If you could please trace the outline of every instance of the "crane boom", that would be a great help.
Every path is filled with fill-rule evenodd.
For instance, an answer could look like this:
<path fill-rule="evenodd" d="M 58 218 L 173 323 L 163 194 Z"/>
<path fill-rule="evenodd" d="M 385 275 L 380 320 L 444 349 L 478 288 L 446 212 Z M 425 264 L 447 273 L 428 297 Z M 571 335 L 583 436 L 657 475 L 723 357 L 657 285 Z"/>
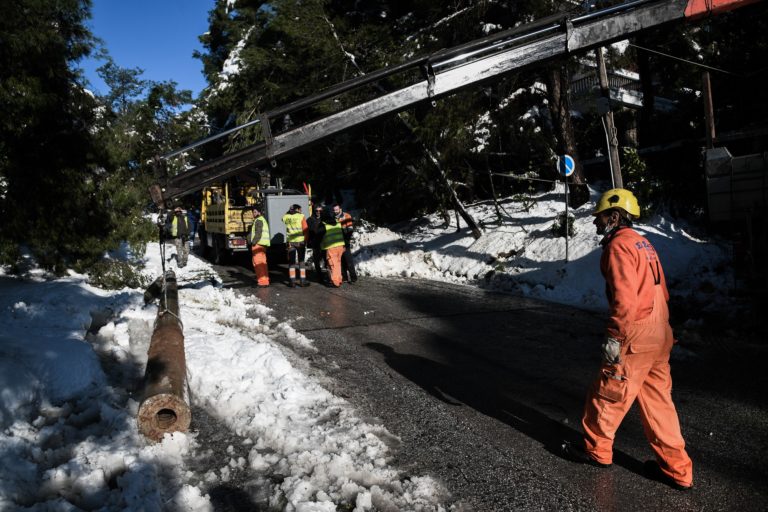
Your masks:
<path fill-rule="evenodd" d="M 557 15 L 413 60 L 341 83 L 318 94 L 272 110 L 260 116 L 260 123 L 264 139 L 238 151 L 216 158 L 178 175 L 169 178 L 164 189 L 154 186 L 153 198 L 156 202 L 189 194 L 211 183 L 289 155 L 313 144 L 362 124 L 480 83 L 491 81 L 507 74 L 573 53 L 581 52 L 629 37 L 642 31 L 678 20 L 694 19 L 731 10 L 761 0 L 637 0 L 574 17 Z M 302 125 L 275 134 L 271 133 L 270 121 L 311 106 L 347 91 L 355 90 L 380 79 L 418 68 L 422 73 L 418 80 L 411 84 Z"/>

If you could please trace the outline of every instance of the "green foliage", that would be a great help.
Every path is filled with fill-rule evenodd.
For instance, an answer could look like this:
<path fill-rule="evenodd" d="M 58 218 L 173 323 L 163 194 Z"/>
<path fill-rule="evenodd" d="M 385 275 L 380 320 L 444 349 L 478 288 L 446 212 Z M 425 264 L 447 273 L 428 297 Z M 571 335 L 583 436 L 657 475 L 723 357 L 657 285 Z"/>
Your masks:
<path fill-rule="evenodd" d="M 536 190 L 531 181 L 526 182 L 528 186 L 525 192 L 517 193 L 512 196 L 512 200 L 521 204 L 522 208 L 528 213 L 537 203 L 537 199 L 533 196 L 533 192 Z"/>
<path fill-rule="evenodd" d="M 641 210 L 641 217 L 645 217 L 654 210 L 658 203 L 662 193 L 662 187 L 660 182 L 656 180 L 649 174 L 646 163 L 642 159 L 635 148 L 627 147 L 622 148 L 622 172 L 625 179 L 625 186 L 637 197 Z"/>
<path fill-rule="evenodd" d="M 110 56 L 106 55 L 102 58 L 106 60 L 105 64 L 99 67 L 97 71 L 109 89 L 108 93 L 103 100 L 111 107 L 114 112 L 121 113 L 126 113 L 132 103 L 142 93 L 147 82 L 139 78 L 143 74 L 143 70 L 139 68 L 128 69 L 119 67 Z"/>
<path fill-rule="evenodd" d="M 199 54 L 211 85 L 203 104 L 213 132 L 255 119 L 258 113 L 313 94 L 339 82 L 423 54 L 483 36 L 483 25 L 487 19 L 511 25 L 520 20 L 529 7 L 506 9 L 490 3 L 448 4 L 430 0 L 408 3 L 381 1 L 237 2 L 233 11 L 221 0 L 209 14 L 210 30 L 201 40 L 207 51 Z M 449 208 L 451 195 L 445 186 L 441 171 L 465 201 L 489 194 L 487 180 L 488 156 L 473 151 L 475 120 L 485 111 L 490 110 L 495 130 L 501 125 L 507 131 L 491 135 L 506 152 L 508 136 L 518 142 L 514 156 L 516 164 L 525 161 L 524 173 L 539 164 L 529 162 L 546 153 L 547 135 L 536 129 L 536 120 L 525 123 L 525 129 L 517 132 L 510 117 L 524 114 L 529 106 L 517 110 L 499 107 L 510 91 L 500 88 L 490 99 L 484 90 L 461 92 L 439 101 L 434 107 L 421 106 L 307 150 L 308 157 L 282 160 L 277 170 L 289 185 L 309 181 L 320 197 L 333 199 L 338 189 L 352 188 L 372 219 L 380 221 L 398 220 L 416 213 Z M 344 94 L 272 123 L 273 133 L 336 111 L 384 89 L 391 89 L 404 82 L 405 76 L 394 76 L 363 91 Z M 217 147 L 213 143 L 206 154 L 214 157 L 216 150 L 233 151 L 262 138 L 259 127 L 242 131 Z M 239 73 L 224 80 L 220 74 L 225 61 L 239 56 Z"/>
<path fill-rule="evenodd" d="M 78 75 L 70 66 L 90 51 L 94 40 L 85 25 L 91 3 L 84 0 L 64 0 L 56 2 L 41 0 L 19 0 L 13 8 L 4 9 L 0 24 L 3 41 L 0 56 L 0 102 L 5 110 L 0 120 L 0 177 L 5 183 L 5 192 L 0 199 L 0 237 L 5 243 L 26 244 L 44 266 L 61 272 L 67 261 L 101 248 L 82 245 L 84 239 L 101 240 L 109 228 L 101 215 L 96 192 L 104 156 L 94 137 L 96 102 L 78 84 Z"/>
<path fill-rule="evenodd" d="M 18 245 L 12 242 L 12 241 L 0 239 L 0 265 L 4 265 L 15 266 L 19 260 L 21 256 Z"/>
<path fill-rule="evenodd" d="M 141 266 L 136 262 L 130 262 L 108 259 L 97 262 L 88 269 L 89 283 L 100 288 L 111 290 L 124 288 L 125 287 L 143 289 L 149 286 L 151 279 L 141 273 Z"/>
<path fill-rule="evenodd" d="M 566 218 L 566 212 L 560 212 L 557 216 L 551 228 L 552 235 L 555 237 L 566 237 L 566 233 L 569 238 L 575 236 L 576 232 L 574 225 L 575 218 L 569 214 Z"/>
<path fill-rule="evenodd" d="M 154 158 L 179 147 L 203 135 L 204 126 L 198 120 L 200 111 L 183 109 L 192 102 L 191 92 L 186 90 L 177 91 L 175 82 L 158 82 L 141 79 L 141 69 L 122 69 L 107 56 L 108 62 L 99 69 L 99 74 L 110 87 L 109 92 L 100 100 L 107 110 L 102 119 L 103 128 L 100 132 L 101 141 L 111 159 L 110 166 L 115 170 L 131 171 L 129 182 L 144 187 L 149 184 L 147 179 L 155 173 Z M 171 162 L 169 171 L 176 173 L 186 165 L 199 162 L 199 155 L 192 153 Z"/>
<path fill-rule="evenodd" d="M 0 102 L 5 110 L 0 122 L 0 241 L 2 261 L 12 263 L 19 257 L 15 247 L 25 245 L 42 267 L 61 273 L 71 267 L 86 269 L 100 261 L 103 254 L 127 242 L 139 251 L 156 233 L 143 216 L 148 201 L 147 186 L 153 179 L 152 158 L 203 133 L 196 112 L 181 109 L 192 101 L 190 91 L 177 91 L 173 82 L 159 83 L 142 80 L 140 69 L 121 69 L 105 52 L 100 56 L 107 61 L 99 70 L 111 90 L 102 98 L 94 97 L 83 88 L 75 62 L 95 50 L 96 42 L 85 25 L 90 13 L 90 0 L 19 0 L 0 17 L 2 48 L 0 55 Z"/>
<path fill-rule="evenodd" d="M 555 13 L 577 9 L 572 3 L 525 0 L 517 2 L 440 2 L 436 0 L 397 2 L 386 0 L 237 1 L 218 0 L 209 15 L 210 29 L 201 39 L 205 49 L 200 55 L 210 86 L 201 103 L 213 133 L 255 119 L 260 113 L 316 93 L 342 81 Z M 450 209 L 450 195 L 442 180 L 440 170 L 463 201 L 490 197 L 489 172 L 549 179 L 553 172 L 552 155 L 563 146 L 563 123 L 554 122 L 545 88 L 547 70 L 536 69 L 515 73 L 493 83 L 438 99 L 435 105 L 424 104 L 334 138 L 281 162 L 273 172 L 291 187 L 310 182 L 320 199 L 338 199 L 338 189 L 354 189 L 359 203 L 373 221 L 396 221 L 424 212 Z M 734 14 L 715 17 L 699 28 L 694 25 L 650 32 L 646 45 L 680 57 L 717 61 L 726 68 L 729 60 L 745 68 L 765 57 L 765 18 L 756 6 L 751 24 Z M 651 62 L 658 94 L 678 102 L 676 114 L 649 113 L 653 144 L 700 137 L 700 70 L 680 61 L 654 56 Z M 643 203 L 646 209 L 667 201 L 658 191 L 681 192 L 698 172 L 699 157 L 686 149 L 673 159 L 645 159 L 646 169 L 633 170 L 633 156 L 625 155 L 630 174 L 628 181 L 656 190 Z M 271 123 L 273 134 L 344 108 L 358 101 L 424 77 L 417 72 L 393 76 L 361 90 L 343 94 Z M 578 150 L 582 162 L 605 152 L 605 138 L 599 117 L 587 113 L 574 121 L 576 133 L 566 143 Z M 260 128 L 253 127 L 205 148 L 205 158 L 236 150 L 263 138 Z M 494 186 L 498 195 L 525 194 L 528 188 L 541 189 L 551 186 L 544 182 L 494 178 Z M 611 66 L 633 70 L 637 69 L 635 47 L 625 53 L 609 51 Z M 614 113 L 621 137 L 624 127 L 637 123 L 638 112 L 626 110 Z M 730 85 L 720 115 L 736 104 L 739 88 Z M 237 61 L 239 72 L 224 77 L 222 68 Z M 763 118 L 765 101 L 761 100 L 757 111 Z M 481 127 L 484 132 L 482 145 L 476 139 Z M 758 75 L 750 83 L 765 83 Z M 569 69 L 577 66 L 576 59 L 570 59 Z M 619 1 L 600 2 L 602 8 Z M 756 87 L 748 101 L 760 94 Z"/>

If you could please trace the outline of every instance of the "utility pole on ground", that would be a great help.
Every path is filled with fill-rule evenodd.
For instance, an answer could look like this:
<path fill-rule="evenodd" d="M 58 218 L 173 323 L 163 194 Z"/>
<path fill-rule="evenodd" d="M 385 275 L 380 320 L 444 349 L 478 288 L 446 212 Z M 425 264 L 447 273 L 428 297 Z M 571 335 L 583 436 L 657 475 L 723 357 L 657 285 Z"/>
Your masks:
<path fill-rule="evenodd" d="M 600 95 L 598 99 L 598 112 L 601 116 L 607 140 L 609 161 L 613 182 L 614 188 L 623 188 L 623 182 L 619 157 L 617 135 L 612 112 L 610 106 L 610 92 L 602 46 L 595 49 L 598 68 L 598 81 L 600 89 Z"/>

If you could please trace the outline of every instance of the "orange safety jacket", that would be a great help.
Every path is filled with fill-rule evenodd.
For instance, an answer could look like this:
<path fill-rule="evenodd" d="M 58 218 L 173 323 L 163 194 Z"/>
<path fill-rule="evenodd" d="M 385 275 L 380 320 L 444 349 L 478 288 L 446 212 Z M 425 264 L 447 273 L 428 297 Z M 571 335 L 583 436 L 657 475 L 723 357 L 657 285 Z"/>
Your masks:
<path fill-rule="evenodd" d="M 609 319 L 607 329 L 607 336 L 615 338 L 622 343 L 626 340 L 628 331 L 632 323 L 647 318 L 653 310 L 655 289 L 656 283 L 662 286 L 664 300 L 669 301 L 669 295 L 662 266 L 654 248 L 648 240 L 629 227 L 622 226 L 607 235 L 601 242 L 603 249 L 600 265 L 606 284 L 606 293 L 609 305 Z"/>
<path fill-rule="evenodd" d="M 353 225 L 353 218 L 349 213 L 343 212 L 338 221 L 341 225 L 343 230 L 347 231 L 352 229 Z"/>

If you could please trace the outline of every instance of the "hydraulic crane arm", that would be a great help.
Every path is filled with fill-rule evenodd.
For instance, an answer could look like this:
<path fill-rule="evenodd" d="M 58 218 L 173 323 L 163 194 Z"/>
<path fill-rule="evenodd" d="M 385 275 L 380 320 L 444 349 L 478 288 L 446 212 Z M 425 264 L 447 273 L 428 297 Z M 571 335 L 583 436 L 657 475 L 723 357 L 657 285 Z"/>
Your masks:
<path fill-rule="evenodd" d="M 240 173 L 247 169 L 268 163 L 359 125 L 480 83 L 497 79 L 501 76 L 575 52 L 583 52 L 670 22 L 686 19 L 695 19 L 740 7 L 760 0 L 637 0 L 571 18 L 558 15 L 388 68 L 342 83 L 318 94 L 262 114 L 260 121 L 264 141 L 204 163 L 186 172 L 170 178 L 162 194 L 156 185 L 153 195 L 155 202 L 174 198 L 196 191 L 208 184 Z M 414 83 L 297 127 L 275 134 L 271 133 L 269 121 L 370 83 L 415 68 L 422 70 L 422 77 Z"/>

